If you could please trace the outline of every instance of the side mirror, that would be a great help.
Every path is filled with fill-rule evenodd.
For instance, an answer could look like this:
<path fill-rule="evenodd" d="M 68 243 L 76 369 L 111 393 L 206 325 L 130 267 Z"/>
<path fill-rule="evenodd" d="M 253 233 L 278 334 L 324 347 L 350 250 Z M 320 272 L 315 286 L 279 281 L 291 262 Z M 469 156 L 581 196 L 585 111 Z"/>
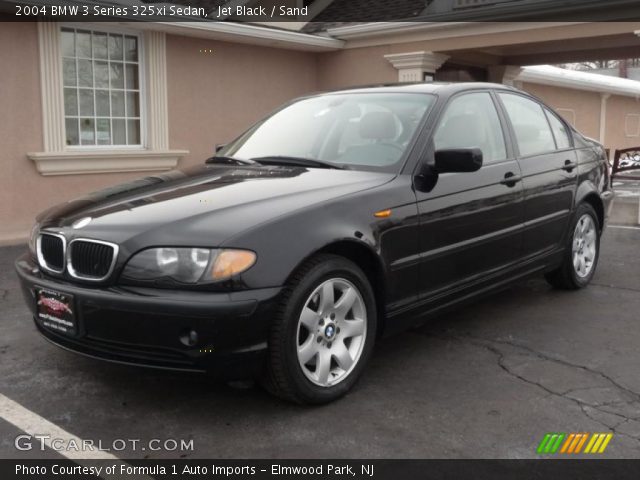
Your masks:
<path fill-rule="evenodd" d="M 437 173 L 451 173 L 474 172 L 480 169 L 483 163 L 483 156 L 482 151 L 478 148 L 466 148 L 462 149 L 455 149 L 437 150 L 434 155 L 435 163 L 434 167 Z"/>
<path fill-rule="evenodd" d="M 227 144 L 216 144 L 215 147 L 215 153 L 216 153 L 223 149 L 226 145 Z"/>

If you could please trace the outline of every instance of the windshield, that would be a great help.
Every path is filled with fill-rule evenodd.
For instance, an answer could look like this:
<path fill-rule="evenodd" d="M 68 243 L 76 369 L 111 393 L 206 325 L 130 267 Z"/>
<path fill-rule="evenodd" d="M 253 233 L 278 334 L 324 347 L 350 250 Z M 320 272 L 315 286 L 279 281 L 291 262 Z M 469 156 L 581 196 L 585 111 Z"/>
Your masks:
<path fill-rule="evenodd" d="M 256 159 L 260 162 L 296 159 L 305 159 L 352 169 L 396 172 L 404 153 L 411 142 L 421 120 L 433 102 L 433 95 L 410 93 L 346 93 L 320 96 L 300 100 L 280 110 L 256 125 L 236 140 L 221 150 L 217 155 L 242 159 Z"/>

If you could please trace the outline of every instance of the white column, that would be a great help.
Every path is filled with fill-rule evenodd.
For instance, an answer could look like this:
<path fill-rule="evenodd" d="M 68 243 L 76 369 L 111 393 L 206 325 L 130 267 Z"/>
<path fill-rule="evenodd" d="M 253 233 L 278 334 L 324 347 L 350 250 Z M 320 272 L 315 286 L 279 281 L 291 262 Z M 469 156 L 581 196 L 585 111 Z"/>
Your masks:
<path fill-rule="evenodd" d="M 488 77 L 489 81 L 495 83 L 499 83 L 510 86 L 514 86 L 514 83 L 519 74 L 522 72 L 522 68 L 517 66 L 505 65 L 492 65 L 488 67 Z"/>
<path fill-rule="evenodd" d="M 389 54 L 384 56 L 398 71 L 398 78 L 399 82 L 420 82 L 424 81 L 425 74 L 429 74 L 433 75 L 450 57 L 443 54 L 426 51 L 413 52 L 396 54 Z"/>
<path fill-rule="evenodd" d="M 59 24 L 54 22 L 38 22 L 39 61 L 41 94 L 41 101 L 43 113 L 43 151 L 48 152 L 61 152 L 65 149 L 64 106 L 62 80 L 62 63 L 60 51 L 59 32 Z"/>
<path fill-rule="evenodd" d="M 601 144 L 605 145 L 606 129 L 607 105 L 607 101 L 611 94 L 605 93 L 601 93 L 600 96 L 601 100 L 600 115 L 600 125 L 599 140 Z"/>
<path fill-rule="evenodd" d="M 166 37 L 164 32 L 146 31 L 144 35 L 145 49 L 144 48 L 146 66 L 145 70 L 147 90 L 146 94 L 147 110 L 147 148 L 151 150 L 168 150 L 168 124 L 166 50 Z"/>

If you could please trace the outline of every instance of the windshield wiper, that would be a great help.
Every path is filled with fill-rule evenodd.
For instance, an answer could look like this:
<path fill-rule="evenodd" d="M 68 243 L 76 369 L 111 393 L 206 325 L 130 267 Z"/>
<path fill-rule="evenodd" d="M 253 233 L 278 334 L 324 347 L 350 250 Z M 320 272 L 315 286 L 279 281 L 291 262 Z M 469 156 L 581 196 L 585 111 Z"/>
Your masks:
<path fill-rule="evenodd" d="M 205 161 L 206 164 L 211 164 L 216 163 L 227 164 L 248 165 L 257 166 L 261 164 L 253 159 L 244 159 L 236 158 L 228 156 L 212 156 Z"/>
<path fill-rule="evenodd" d="M 269 156 L 253 158 L 252 160 L 264 165 L 285 165 L 302 166 L 319 168 L 338 169 L 344 170 L 346 167 L 329 162 L 301 157 L 286 156 L 272 155 L 274 156 Z"/>

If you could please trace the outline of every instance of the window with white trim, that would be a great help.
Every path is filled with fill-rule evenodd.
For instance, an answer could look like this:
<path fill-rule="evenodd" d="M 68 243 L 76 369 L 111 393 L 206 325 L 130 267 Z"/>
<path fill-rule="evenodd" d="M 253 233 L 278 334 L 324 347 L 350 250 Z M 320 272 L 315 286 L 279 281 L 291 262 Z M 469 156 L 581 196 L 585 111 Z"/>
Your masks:
<path fill-rule="evenodd" d="M 134 34 L 114 33 L 83 28 L 62 27 L 61 32 L 61 46 L 64 100 L 65 142 L 67 146 L 142 146 L 141 110 L 142 84 L 140 70 L 140 38 Z"/>
<path fill-rule="evenodd" d="M 175 167 L 180 159 L 190 152 L 169 148 L 166 54 L 166 36 L 165 32 L 87 24 L 60 24 L 56 22 L 37 22 L 39 59 L 40 87 L 42 94 L 42 151 L 27 152 L 27 157 L 33 161 L 38 172 L 44 176 L 113 172 L 133 172 L 167 170 Z M 147 83 L 144 79 L 154 79 Z"/>

